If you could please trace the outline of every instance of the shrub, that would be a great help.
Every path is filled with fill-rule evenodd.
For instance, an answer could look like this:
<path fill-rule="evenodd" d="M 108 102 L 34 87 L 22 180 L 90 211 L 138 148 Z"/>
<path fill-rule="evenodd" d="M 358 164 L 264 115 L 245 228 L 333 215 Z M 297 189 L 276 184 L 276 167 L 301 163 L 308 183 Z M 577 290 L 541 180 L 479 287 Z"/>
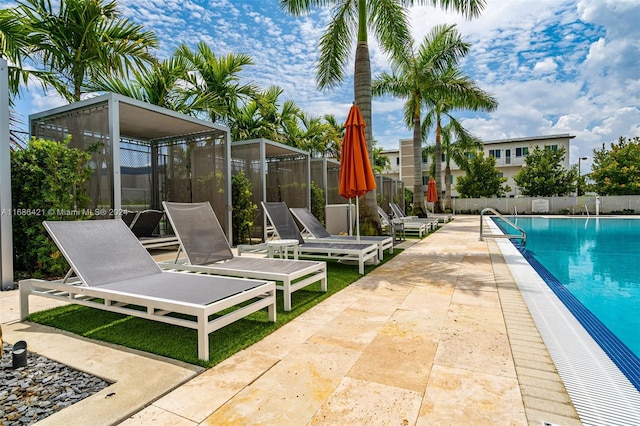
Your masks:
<path fill-rule="evenodd" d="M 13 151 L 11 155 L 12 183 L 14 261 L 14 269 L 34 277 L 45 278 L 62 276 L 67 272 L 68 266 L 64 258 L 48 235 L 42 224 L 42 220 L 80 220 L 89 213 L 85 210 L 89 203 L 87 192 L 87 184 L 93 173 L 89 165 L 90 155 L 80 150 L 68 147 L 69 137 L 63 142 L 39 139 L 31 139 L 25 149 Z"/>
<path fill-rule="evenodd" d="M 253 222 L 257 208 L 257 205 L 252 202 L 252 198 L 253 194 L 251 181 L 246 176 L 242 170 L 232 178 L 232 202 L 233 206 L 232 215 L 232 220 L 233 240 L 236 245 L 246 242 L 250 235 L 250 229 L 253 225 Z"/>
<path fill-rule="evenodd" d="M 312 181 L 310 186 L 311 192 L 311 212 L 324 226 L 325 222 L 325 201 L 324 190 L 318 186 Z"/>

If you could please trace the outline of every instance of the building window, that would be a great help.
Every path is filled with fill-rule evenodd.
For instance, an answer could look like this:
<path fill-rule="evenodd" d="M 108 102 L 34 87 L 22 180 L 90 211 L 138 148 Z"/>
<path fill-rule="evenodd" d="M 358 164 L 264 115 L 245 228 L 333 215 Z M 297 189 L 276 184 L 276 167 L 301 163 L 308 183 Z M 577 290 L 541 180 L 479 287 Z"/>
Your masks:
<path fill-rule="evenodd" d="M 555 153 L 556 153 L 558 149 L 558 145 L 549 145 L 545 146 L 545 149 L 553 151 Z"/>
<path fill-rule="evenodd" d="M 400 165 L 400 157 L 397 157 L 396 160 L 396 164 L 399 165 Z"/>
<path fill-rule="evenodd" d="M 424 176 L 423 174 L 422 179 L 422 185 L 428 185 L 429 178 L 431 177 L 427 176 Z"/>
<path fill-rule="evenodd" d="M 506 149 L 505 152 L 505 162 L 506 164 L 510 164 L 511 162 L 511 149 Z"/>
<path fill-rule="evenodd" d="M 528 147 L 523 147 L 521 148 L 516 148 L 515 156 L 518 157 L 527 156 L 528 154 Z"/>
<path fill-rule="evenodd" d="M 489 150 L 489 156 L 497 159 L 501 158 L 501 152 L 499 149 L 495 149 L 493 150 Z"/>

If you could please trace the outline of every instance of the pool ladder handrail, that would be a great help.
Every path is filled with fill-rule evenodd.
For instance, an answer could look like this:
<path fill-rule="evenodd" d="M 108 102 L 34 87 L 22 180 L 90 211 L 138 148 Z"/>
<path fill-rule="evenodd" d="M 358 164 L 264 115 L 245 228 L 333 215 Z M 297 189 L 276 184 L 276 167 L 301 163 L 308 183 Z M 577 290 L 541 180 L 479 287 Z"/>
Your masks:
<path fill-rule="evenodd" d="M 506 238 L 510 239 L 512 238 L 521 239 L 524 246 L 526 243 L 526 232 L 520 227 L 514 223 L 492 208 L 485 208 L 481 211 L 480 218 L 480 241 L 484 241 L 484 238 Z M 484 217 L 485 213 L 491 213 L 497 216 L 510 225 L 521 234 L 484 234 L 483 229 Z"/>

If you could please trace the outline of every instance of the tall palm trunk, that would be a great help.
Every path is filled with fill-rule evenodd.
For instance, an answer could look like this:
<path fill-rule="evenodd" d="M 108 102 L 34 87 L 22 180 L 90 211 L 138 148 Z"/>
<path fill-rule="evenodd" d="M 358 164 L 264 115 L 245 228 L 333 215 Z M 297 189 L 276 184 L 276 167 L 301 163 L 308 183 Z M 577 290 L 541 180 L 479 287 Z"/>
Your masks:
<path fill-rule="evenodd" d="M 441 119 L 438 113 L 437 120 L 436 130 L 435 147 L 435 162 L 434 160 L 435 168 L 435 176 L 434 176 L 438 193 L 441 194 L 442 182 L 442 173 L 441 167 L 442 157 L 441 134 Z M 439 213 L 442 212 L 441 203 L 441 197 L 439 196 L 438 201 L 434 203 L 434 210 Z"/>
<path fill-rule="evenodd" d="M 445 200 L 445 210 L 451 210 L 451 170 L 449 160 L 449 155 L 447 154 L 444 179 L 445 179 L 445 187 L 446 191 Z"/>
<path fill-rule="evenodd" d="M 374 165 L 373 156 L 372 108 L 371 69 L 366 30 L 366 4 L 365 0 L 359 0 L 359 22 L 358 43 L 356 49 L 354 72 L 354 93 L 355 101 L 360 110 L 366 124 L 365 133 L 370 162 Z M 372 234 L 377 235 L 381 234 L 381 225 L 377 210 L 376 189 L 367 193 L 364 197 L 365 202 L 360 204 L 361 229 L 368 234 Z"/>
<path fill-rule="evenodd" d="M 420 111 L 419 107 L 416 107 L 414 117 L 413 140 L 414 178 L 413 203 L 413 215 L 420 215 L 425 213 L 424 204 L 424 199 L 422 187 L 422 147 L 421 126 Z"/>

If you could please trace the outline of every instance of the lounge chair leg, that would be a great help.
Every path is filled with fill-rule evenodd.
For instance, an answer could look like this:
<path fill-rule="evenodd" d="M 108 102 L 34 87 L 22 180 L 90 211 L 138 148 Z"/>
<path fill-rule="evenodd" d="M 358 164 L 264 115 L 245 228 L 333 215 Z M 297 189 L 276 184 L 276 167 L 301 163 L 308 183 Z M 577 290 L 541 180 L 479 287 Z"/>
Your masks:
<path fill-rule="evenodd" d="M 19 281 L 20 303 L 20 317 L 22 321 L 26 320 L 29 315 L 29 296 L 32 291 L 32 287 L 30 281 Z"/>
<path fill-rule="evenodd" d="M 273 303 L 271 303 L 268 307 L 268 312 L 269 320 L 272 322 L 276 322 L 276 289 L 274 288 L 272 293 L 271 293 L 273 297 Z M 290 297 L 289 299 L 289 304 L 290 302 Z"/>
<path fill-rule="evenodd" d="M 197 331 L 198 333 L 198 358 L 205 361 L 209 361 L 209 335 L 207 332 L 207 323 L 208 317 L 200 315 L 198 317 L 198 322 L 199 322 Z"/>
<path fill-rule="evenodd" d="M 288 282 L 283 282 L 283 289 L 284 309 L 286 311 L 291 311 L 291 294 L 290 283 Z"/>

